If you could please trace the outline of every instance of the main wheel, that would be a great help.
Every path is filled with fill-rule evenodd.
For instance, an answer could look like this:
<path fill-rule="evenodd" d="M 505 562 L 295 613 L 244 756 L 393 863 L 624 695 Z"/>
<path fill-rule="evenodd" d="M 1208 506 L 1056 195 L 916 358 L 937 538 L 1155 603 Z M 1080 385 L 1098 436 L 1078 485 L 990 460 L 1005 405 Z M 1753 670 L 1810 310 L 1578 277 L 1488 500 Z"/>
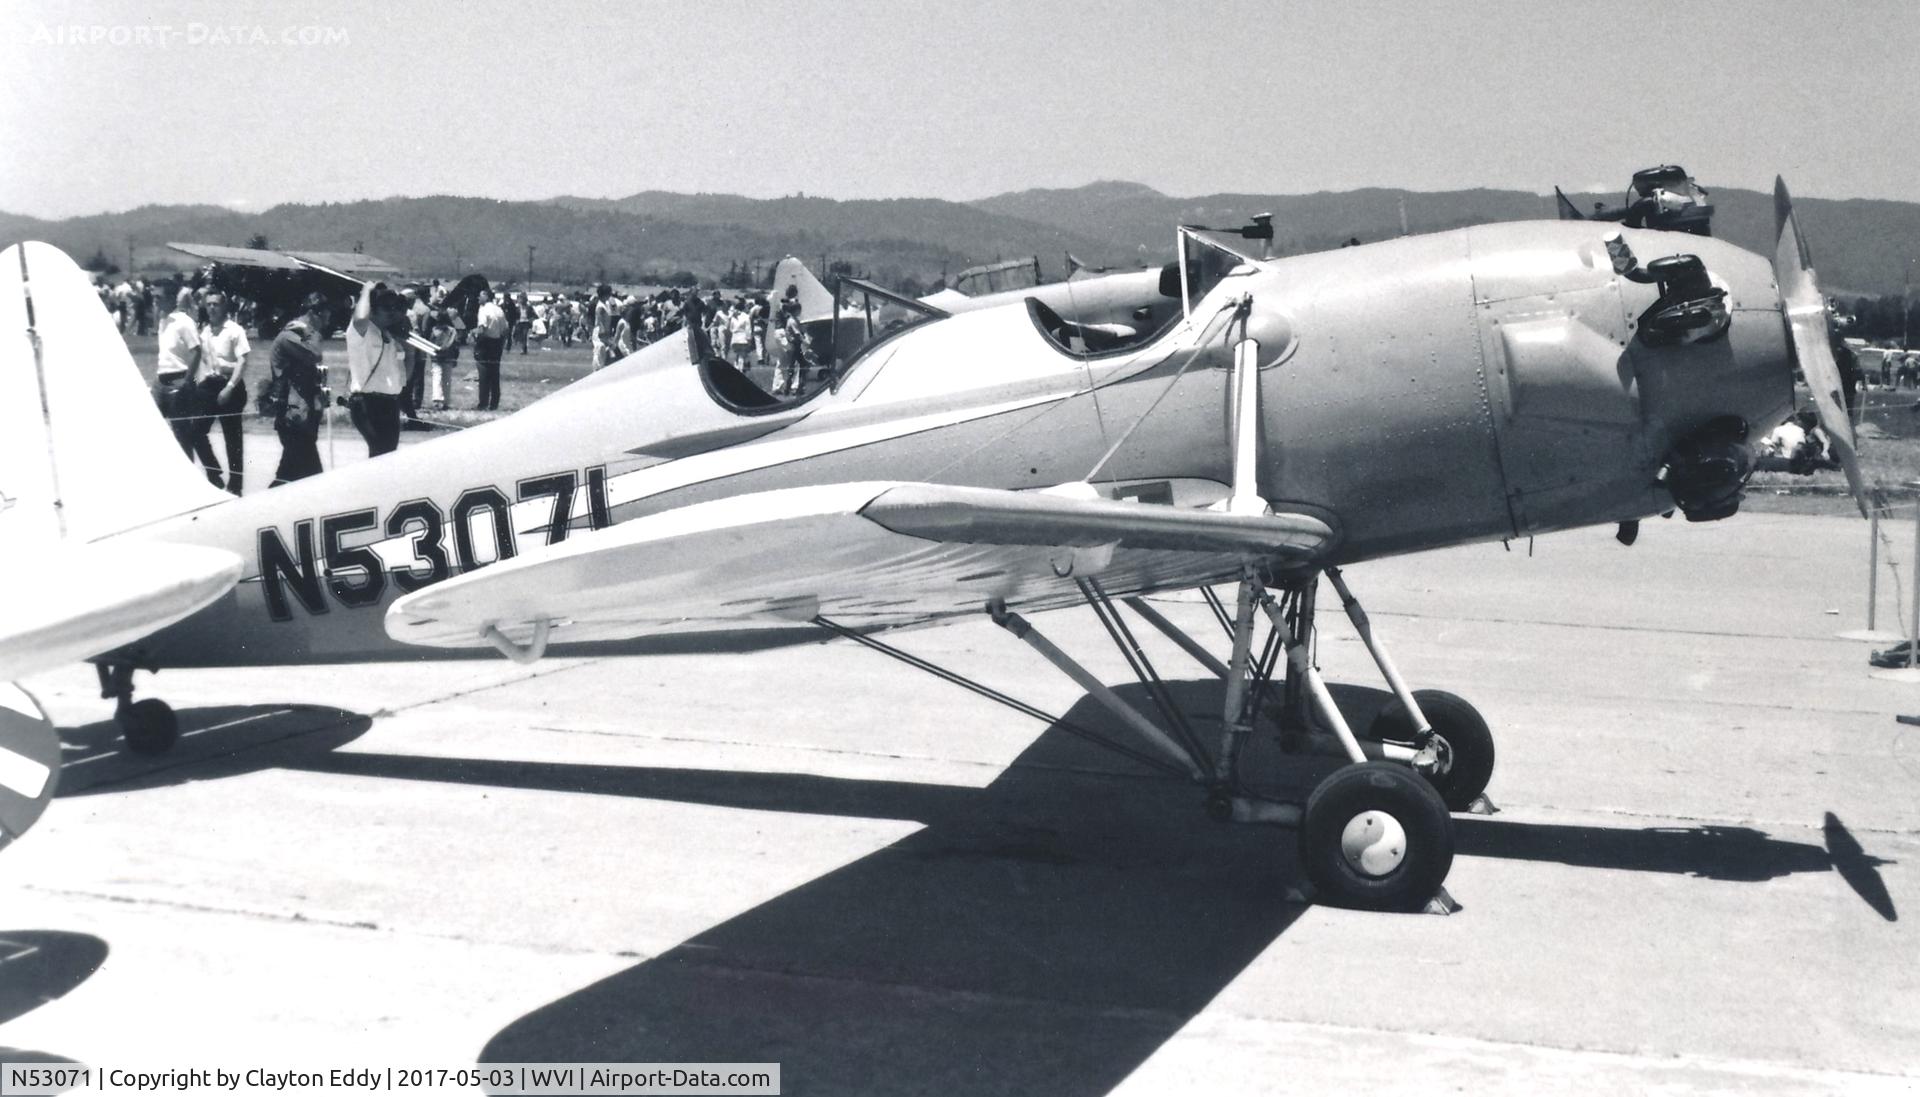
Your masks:
<path fill-rule="evenodd" d="M 1488 726 L 1475 707 L 1457 695 L 1441 690 L 1425 689 L 1413 691 L 1413 696 L 1434 731 L 1439 764 L 1427 777 L 1451 811 L 1464 811 L 1485 791 L 1495 764 L 1495 743 Z M 1369 737 L 1379 740 L 1410 743 L 1415 739 L 1412 725 L 1398 703 L 1389 703 L 1378 715 L 1369 729 Z"/>
<path fill-rule="evenodd" d="M 1452 819 L 1434 788 L 1402 764 L 1369 762 L 1344 766 L 1323 780 L 1309 796 L 1298 833 L 1301 866 L 1323 900 L 1333 904 L 1368 910 L 1418 912 L 1438 892 L 1450 869 L 1454 851 Z"/>
<path fill-rule="evenodd" d="M 173 746 L 179 736 L 178 721 L 173 709 L 162 700 L 150 698 L 135 702 L 125 707 L 117 718 L 127 747 L 133 753 L 145 756 L 162 755 Z"/>

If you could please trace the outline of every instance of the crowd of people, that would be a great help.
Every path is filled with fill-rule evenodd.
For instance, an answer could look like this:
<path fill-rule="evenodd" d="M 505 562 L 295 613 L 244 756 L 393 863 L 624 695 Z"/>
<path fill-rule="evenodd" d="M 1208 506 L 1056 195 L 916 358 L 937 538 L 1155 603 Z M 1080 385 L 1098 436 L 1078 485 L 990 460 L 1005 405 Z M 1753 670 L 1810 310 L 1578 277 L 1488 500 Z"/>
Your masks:
<path fill-rule="evenodd" d="M 798 395 L 804 390 L 807 375 L 819 366 L 803 325 L 797 296 L 790 290 L 776 305 L 766 293 L 735 292 L 730 299 L 718 290 L 707 291 L 667 289 L 650 294 L 618 295 L 609 284 L 600 284 L 591 293 L 557 294 L 530 305 L 524 293 L 517 302 L 519 319 L 514 323 L 522 353 L 527 353 L 528 345 L 569 347 L 576 341 L 589 343 L 596 370 L 664 337 L 687 330 L 692 359 L 720 358 L 739 369 L 771 366 L 773 395 Z"/>
<path fill-rule="evenodd" d="M 195 309 L 199 310 L 201 297 L 211 289 L 203 272 L 190 276 L 176 273 L 164 279 L 152 280 L 137 276 L 116 281 L 109 277 L 100 279 L 95 285 L 101 301 L 123 335 L 149 336 L 157 332 L 176 304 L 181 289 L 193 289 L 195 296 Z M 256 326 L 256 305 L 250 298 L 233 298 L 229 316 L 240 328 L 251 330 Z"/>
<path fill-rule="evenodd" d="M 767 294 L 670 289 L 621 295 L 607 284 L 569 293 L 501 293 L 482 288 L 467 301 L 460 288 L 436 281 L 393 288 L 377 281 L 364 284 L 344 327 L 349 392 L 338 398 L 329 389 L 322 345 L 334 328 L 339 303 L 320 292 L 308 293 L 284 323 L 267 304 L 216 289 L 209 270 L 159 283 L 138 279 L 100 286 L 102 302 L 124 335 L 155 334 L 159 342 L 154 398 L 183 450 L 202 467 L 210 483 L 239 495 L 244 482 L 244 418 L 248 410 L 249 331 L 269 340 L 266 377 L 252 410 L 271 420 L 283 452 L 271 484 L 275 486 L 321 472 L 317 438 L 331 405 L 344 405 L 374 458 L 397 448 L 402 430 L 423 411 L 449 409 L 462 344 L 472 342 L 478 387 L 476 411 L 498 410 L 502 356 L 516 346 L 521 354 L 582 343 L 591 347 L 592 368 L 598 370 L 649 344 L 686 330 L 691 360 L 722 359 L 738 369 L 772 367 L 772 395 L 798 397 L 818 367 L 793 289 L 775 303 Z M 211 433 L 219 427 L 225 454 L 216 456 Z M 173 307 L 159 313 L 161 299 Z"/>

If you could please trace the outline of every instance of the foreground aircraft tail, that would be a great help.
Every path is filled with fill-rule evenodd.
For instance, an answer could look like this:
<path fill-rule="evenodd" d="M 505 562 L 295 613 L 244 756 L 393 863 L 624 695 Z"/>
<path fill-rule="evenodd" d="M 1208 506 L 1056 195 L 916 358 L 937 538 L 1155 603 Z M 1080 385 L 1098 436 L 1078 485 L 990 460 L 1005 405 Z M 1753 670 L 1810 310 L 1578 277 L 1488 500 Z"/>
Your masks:
<path fill-rule="evenodd" d="M 0 252 L 0 445 L 0 553 L 59 541 L 84 542 L 231 498 L 210 485 L 185 455 L 162 418 L 112 320 L 101 305 L 89 279 L 64 253 L 48 244 L 28 241 Z"/>
<path fill-rule="evenodd" d="M 236 554 L 215 548 L 98 539 L 156 520 L 230 499 L 207 482 L 175 442 L 88 278 L 57 248 L 31 241 L 0 252 L 0 562 L 0 803 L 0 847 L 24 832 L 43 812 L 56 786 L 61 747 L 54 726 L 30 695 L 7 680 L 116 649 L 203 607 L 233 587 L 244 565 Z"/>

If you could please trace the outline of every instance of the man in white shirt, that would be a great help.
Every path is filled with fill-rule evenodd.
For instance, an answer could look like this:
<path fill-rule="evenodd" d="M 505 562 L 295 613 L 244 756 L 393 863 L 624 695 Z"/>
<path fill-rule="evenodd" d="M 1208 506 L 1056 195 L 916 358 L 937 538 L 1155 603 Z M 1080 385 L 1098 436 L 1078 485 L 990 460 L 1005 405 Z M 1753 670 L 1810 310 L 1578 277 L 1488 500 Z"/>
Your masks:
<path fill-rule="evenodd" d="M 188 456 L 201 466 L 210 483 L 217 487 L 222 485 L 219 466 L 213 455 L 209 439 L 211 424 L 202 413 L 204 409 L 194 380 L 202 355 L 198 326 L 193 315 L 193 291 L 184 288 L 177 294 L 175 310 L 166 317 L 160 329 L 154 397 L 176 440 Z"/>
<path fill-rule="evenodd" d="M 246 410 L 248 393 L 244 381 L 244 372 L 251 346 L 242 327 L 229 317 L 226 298 L 218 292 L 210 292 L 203 300 L 209 320 L 201 330 L 201 373 L 198 384 L 202 414 L 213 416 L 221 428 L 226 454 L 226 489 L 237 496 L 242 492 L 244 444 L 243 417 Z"/>
<path fill-rule="evenodd" d="M 345 333 L 349 373 L 348 407 L 351 419 L 367 441 L 370 459 L 397 449 L 401 430 L 399 395 L 406 382 L 405 344 L 392 334 L 406 311 L 404 299 L 381 283 L 365 284 Z"/>
<path fill-rule="evenodd" d="M 201 354 L 199 328 L 194 315 L 194 301 L 191 289 L 183 288 L 177 293 L 174 310 L 164 319 L 158 338 L 158 372 L 164 374 L 179 372 L 194 373 L 198 366 Z"/>
<path fill-rule="evenodd" d="M 474 329 L 474 345 L 478 374 L 478 397 L 477 408 L 481 410 L 497 410 L 500 397 L 500 366 L 509 327 L 504 310 L 496 303 L 491 290 L 482 290 L 479 296 L 480 302 Z"/>

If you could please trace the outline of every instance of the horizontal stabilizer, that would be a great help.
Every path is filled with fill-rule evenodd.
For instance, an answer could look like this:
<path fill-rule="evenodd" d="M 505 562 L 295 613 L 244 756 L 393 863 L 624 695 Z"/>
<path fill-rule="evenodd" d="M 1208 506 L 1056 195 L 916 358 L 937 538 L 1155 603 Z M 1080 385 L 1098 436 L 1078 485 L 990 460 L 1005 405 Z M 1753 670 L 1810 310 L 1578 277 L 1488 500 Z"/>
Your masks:
<path fill-rule="evenodd" d="M 0 617 L 0 680 L 13 679 L 111 651 L 181 619 L 216 600 L 236 584 L 245 565 L 234 552 L 204 546 L 113 540 L 104 542 L 8 552 L 6 574 L 0 578 L 0 597 L 7 610 Z"/>
<path fill-rule="evenodd" d="M 1251 561 L 1282 568 L 1306 565 L 1328 549 L 1335 534 L 1322 520 L 1303 515 L 1241 515 L 1101 498 L 915 483 L 861 482 L 788 489 L 728 498 L 634 519 L 462 575 L 400 599 L 388 611 L 385 628 L 394 639 L 435 647 L 487 646 L 492 629 L 521 644 L 548 625 L 553 643 L 612 640 L 712 628 L 784 627 L 822 615 L 854 627 L 898 627 L 974 612 L 996 598 L 1018 608 L 1046 609 L 1080 600 L 1079 579 L 1096 578 L 1115 595 L 1185 588 L 1235 576 Z"/>

